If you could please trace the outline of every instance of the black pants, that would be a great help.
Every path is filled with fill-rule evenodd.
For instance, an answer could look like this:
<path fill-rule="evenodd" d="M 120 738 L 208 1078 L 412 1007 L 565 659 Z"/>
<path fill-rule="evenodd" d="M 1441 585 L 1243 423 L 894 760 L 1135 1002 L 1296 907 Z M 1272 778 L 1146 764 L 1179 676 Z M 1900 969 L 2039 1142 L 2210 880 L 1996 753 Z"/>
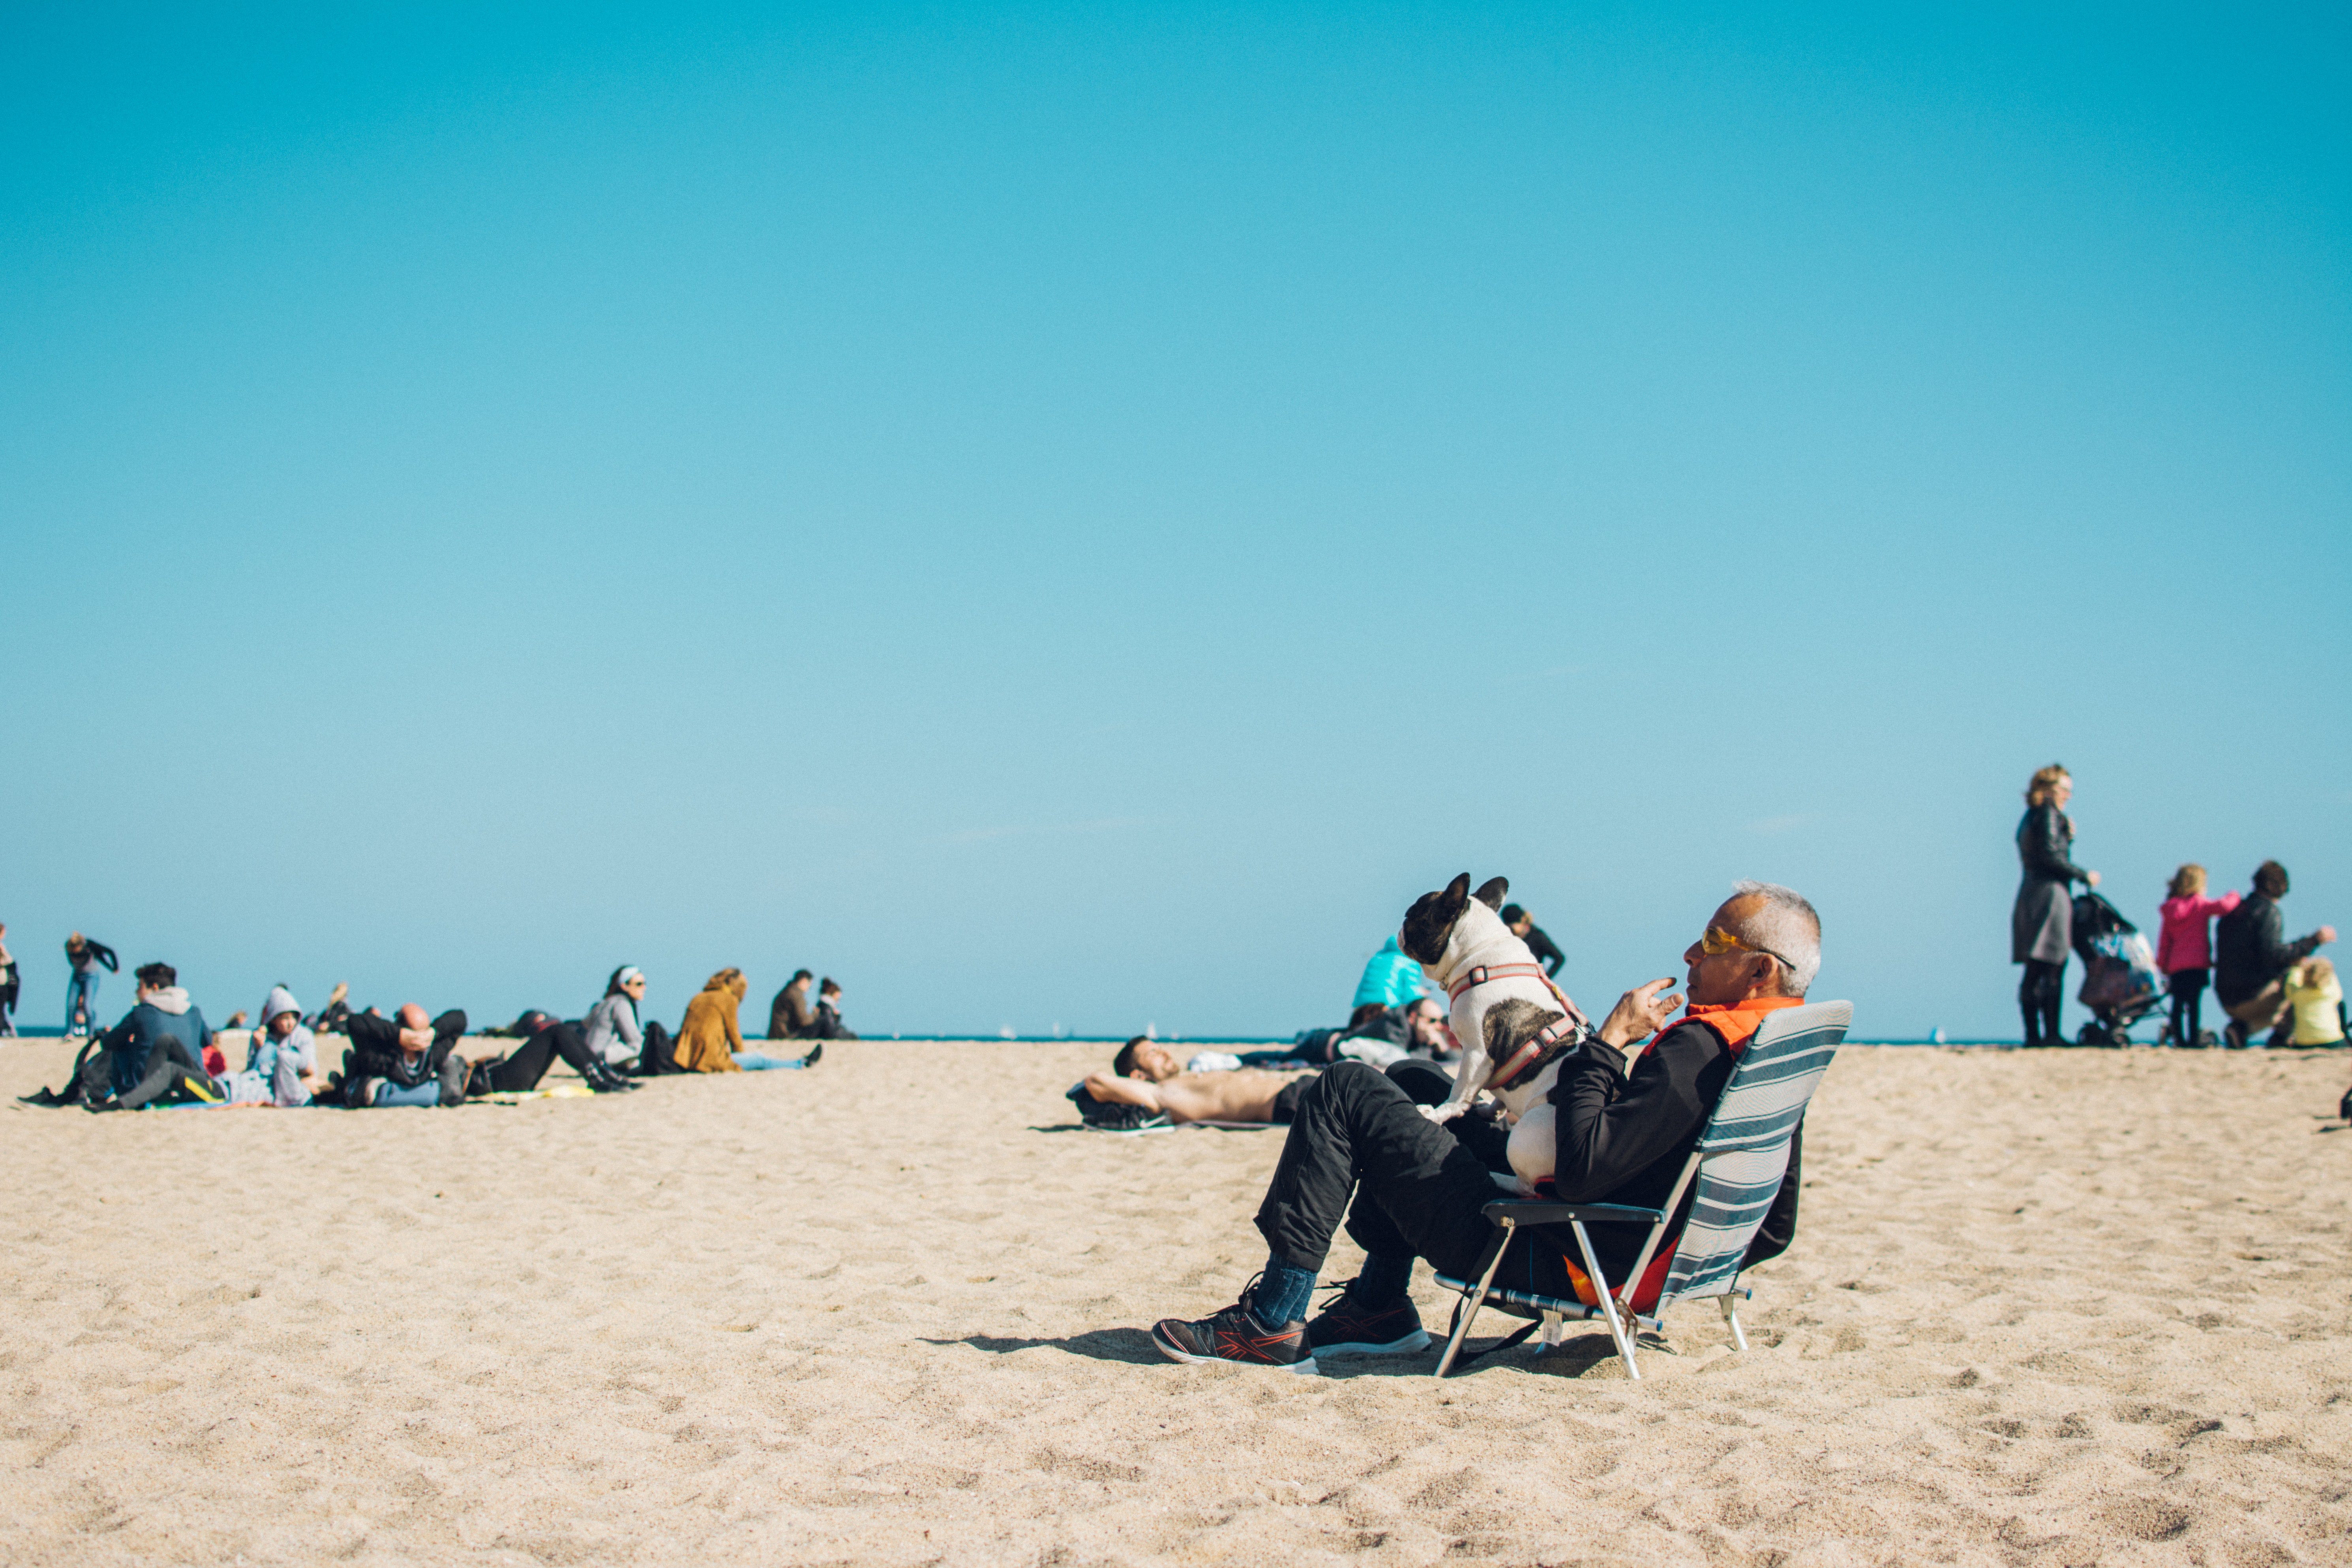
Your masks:
<path fill-rule="evenodd" d="M 2024 1026 L 2024 1044 L 2028 1047 L 2063 1044 L 2060 1025 L 2065 962 L 2052 963 L 2026 960 L 2018 995 Z"/>
<path fill-rule="evenodd" d="M 2172 972 L 2167 978 L 2168 990 L 2171 997 L 2170 1027 L 2173 1045 L 2182 1047 L 2195 1046 L 2201 1032 L 2201 997 L 2209 983 L 2210 969 L 2200 967 Z"/>
<path fill-rule="evenodd" d="M 1423 1117 L 1418 1105 L 1441 1100 L 1452 1081 L 1433 1064 L 1407 1061 L 1391 1068 L 1402 1080 L 1349 1059 L 1325 1070 L 1302 1098 L 1255 1224 L 1273 1252 L 1289 1265 L 1319 1272 L 1343 1216 L 1349 1235 L 1369 1254 L 1391 1258 L 1423 1258 L 1441 1272 L 1457 1277 L 1474 1271 L 1494 1233 L 1482 1206 L 1503 1195 L 1489 1173 L 1507 1168 L 1506 1132 L 1496 1124 L 1465 1116 L 1442 1127 Z M 1514 1241 L 1514 1252 L 1532 1255 L 1517 1264 L 1507 1257 L 1502 1272 L 1525 1288 L 1560 1293 L 1567 1280 L 1553 1249 Z M 1542 1278 L 1518 1279 L 1540 1263 Z"/>
<path fill-rule="evenodd" d="M 541 1029 L 513 1052 L 488 1070 L 492 1089 L 503 1092 L 523 1092 L 535 1089 L 557 1056 L 585 1078 L 594 1058 L 585 1043 L 583 1033 L 573 1024 L 559 1021 Z"/>
<path fill-rule="evenodd" d="M 178 1037 L 163 1036 L 156 1040 L 151 1051 L 147 1071 L 138 1085 L 120 1095 L 118 1102 L 122 1110 L 137 1110 L 179 1089 L 190 1078 L 209 1088 L 213 1082 L 197 1056 Z"/>

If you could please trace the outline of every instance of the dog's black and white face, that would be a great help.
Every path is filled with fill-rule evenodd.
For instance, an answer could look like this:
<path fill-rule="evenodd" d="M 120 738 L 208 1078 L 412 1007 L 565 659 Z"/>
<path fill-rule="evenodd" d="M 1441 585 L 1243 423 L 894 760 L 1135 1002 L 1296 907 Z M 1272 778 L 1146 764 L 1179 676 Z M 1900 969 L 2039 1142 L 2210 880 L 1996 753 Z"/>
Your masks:
<path fill-rule="evenodd" d="M 1439 965 L 1473 897 L 1491 911 L 1498 910 L 1509 889 L 1507 879 L 1495 877 L 1471 895 L 1467 872 L 1457 875 L 1445 889 L 1423 895 L 1408 910 L 1400 933 L 1400 946 L 1407 955 L 1426 965 Z"/>
<path fill-rule="evenodd" d="M 1482 1089 L 1492 1089 L 1510 1103 L 1517 1089 L 1524 1095 L 1568 1045 L 1565 1037 L 1546 1047 L 1528 1063 L 1511 1060 L 1549 1026 L 1568 1017 L 1523 942 L 1505 928 L 1497 913 L 1509 885 L 1498 876 L 1473 892 L 1465 872 L 1440 890 L 1422 896 L 1410 909 L 1398 936 L 1401 949 L 1422 964 L 1433 982 L 1450 992 L 1449 1023 L 1465 1055 L 1447 1104 L 1424 1113 L 1442 1122 L 1458 1114 Z M 1490 1075 L 1506 1063 L 1512 1067 L 1507 1083 L 1490 1083 Z M 1463 980 L 1488 968 L 1510 971 L 1465 984 Z"/>

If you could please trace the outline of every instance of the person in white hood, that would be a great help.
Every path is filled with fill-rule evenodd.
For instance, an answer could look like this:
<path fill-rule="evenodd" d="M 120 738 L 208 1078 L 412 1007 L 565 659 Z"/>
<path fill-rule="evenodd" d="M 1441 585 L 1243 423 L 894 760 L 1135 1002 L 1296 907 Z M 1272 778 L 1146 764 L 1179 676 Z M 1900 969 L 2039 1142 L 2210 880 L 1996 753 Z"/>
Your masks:
<path fill-rule="evenodd" d="M 273 986 L 261 1008 L 249 1042 L 245 1070 L 228 1080 L 232 1103 L 299 1107 L 310 1104 L 316 1068 L 316 1047 L 312 1031 L 302 1023 L 299 1005 L 286 986 Z"/>

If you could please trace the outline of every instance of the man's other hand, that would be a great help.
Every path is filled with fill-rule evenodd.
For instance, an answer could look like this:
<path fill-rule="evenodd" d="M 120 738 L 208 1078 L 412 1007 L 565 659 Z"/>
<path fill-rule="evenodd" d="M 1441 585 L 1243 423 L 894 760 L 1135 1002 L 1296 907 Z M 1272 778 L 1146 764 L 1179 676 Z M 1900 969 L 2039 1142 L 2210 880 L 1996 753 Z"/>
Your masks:
<path fill-rule="evenodd" d="M 2336 941 L 2336 930 L 2331 925 L 2323 925 L 2316 933 L 2322 945 L 2331 944 Z"/>
<path fill-rule="evenodd" d="M 1670 976 L 1654 981 L 1622 995 L 1597 1033 L 1601 1040 L 1622 1050 L 1630 1043 L 1654 1035 L 1666 1024 L 1682 1006 L 1685 999 L 1680 994 L 1665 993 L 1674 983 Z"/>

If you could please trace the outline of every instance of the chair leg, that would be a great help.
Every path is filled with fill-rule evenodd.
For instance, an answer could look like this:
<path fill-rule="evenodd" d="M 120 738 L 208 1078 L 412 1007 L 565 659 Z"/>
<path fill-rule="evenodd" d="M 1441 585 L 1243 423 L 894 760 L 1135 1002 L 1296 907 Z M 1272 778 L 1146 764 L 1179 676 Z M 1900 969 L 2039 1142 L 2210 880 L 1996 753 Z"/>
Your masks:
<path fill-rule="evenodd" d="M 1748 1346 L 1737 1314 L 1735 1296 L 1728 1293 L 1718 1299 L 1721 1310 L 1738 1351 L 1744 1352 L 1748 1351 Z"/>
<path fill-rule="evenodd" d="M 1458 1321 L 1435 1369 L 1434 1376 L 1442 1379 L 1447 1374 L 1486 1297 L 1510 1239 L 1516 1223 L 1507 1218 L 1501 1222 L 1501 1234 L 1496 1244 L 1493 1256 L 1473 1292 L 1465 1292 Z"/>
<path fill-rule="evenodd" d="M 1583 1222 L 1570 1221 L 1589 1274 L 1594 1285 L 1607 1325 L 1631 1379 L 1638 1381 L 1640 1377 L 1633 1344 L 1625 1323 L 1621 1319 L 1608 1282 L 1598 1262 Z"/>

